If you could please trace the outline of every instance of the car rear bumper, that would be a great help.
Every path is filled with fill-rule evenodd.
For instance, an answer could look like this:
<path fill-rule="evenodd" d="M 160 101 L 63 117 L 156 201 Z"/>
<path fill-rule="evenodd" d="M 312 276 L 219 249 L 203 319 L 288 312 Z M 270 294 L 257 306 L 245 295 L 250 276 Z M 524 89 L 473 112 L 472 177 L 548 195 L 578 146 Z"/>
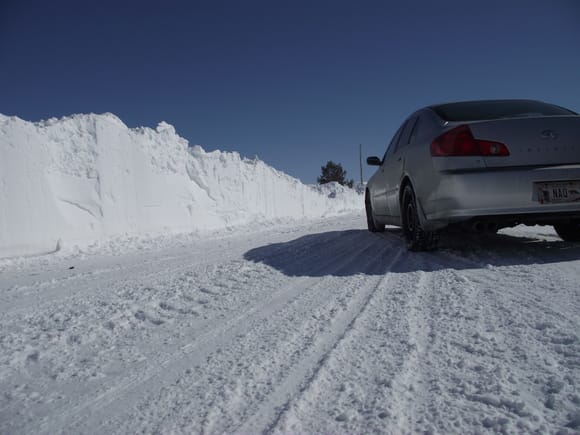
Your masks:
<path fill-rule="evenodd" d="M 580 215 L 580 202 L 562 203 L 540 203 L 534 183 L 580 180 L 580 165 L 566 165 L 549 167 L 517 169 L 507 169 L 488 171 L 440 172 L 437 185 L 426 198 L 422 198 L 422 205 L 427 225 L 432 228 L 442 227 L 449 224 L 470 220 L 476 218 L 491 217 L 506 222 L 512 219 L 522 222 L 528 217 L 548 222 L 552 219 L 573 218 Z"/>

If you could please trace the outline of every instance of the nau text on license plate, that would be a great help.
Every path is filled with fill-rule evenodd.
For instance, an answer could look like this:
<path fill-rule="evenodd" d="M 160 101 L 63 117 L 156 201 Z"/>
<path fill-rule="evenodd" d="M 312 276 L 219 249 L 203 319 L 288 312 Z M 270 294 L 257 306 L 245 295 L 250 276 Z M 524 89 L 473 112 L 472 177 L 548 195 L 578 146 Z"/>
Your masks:
<path fill-rule="evenodd" d="M 537 188 L 538 199 L 540 203 L 555 203 L 576 202 L 580 202 L 580 181 L 571 181 L 567 182 L 539 183 L 536 184 Z"/>

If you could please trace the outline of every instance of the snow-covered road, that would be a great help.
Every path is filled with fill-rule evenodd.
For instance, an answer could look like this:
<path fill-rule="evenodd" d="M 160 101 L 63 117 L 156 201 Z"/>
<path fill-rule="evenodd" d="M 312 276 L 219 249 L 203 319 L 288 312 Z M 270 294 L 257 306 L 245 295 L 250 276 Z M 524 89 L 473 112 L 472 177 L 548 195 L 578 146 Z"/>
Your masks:
<path fill-rule="evenodd" d="M 485 239 L 457 236 L 446 241 L 442 250 L 429 253 L 408 253 L 397 229 L 379 235 L 366 232 L 362 215 L 354 215 L 289 226 L 284 224 L 242 234 L 187 241 L 120 255 L 51 256 L 4 264 L 0 274 L 0 433 L 113 433 L 160 432 L 197 433 L 400 432 L 469 433 L 490 431 L 560 433 L 580 431 L 580 246 L 561 242 L 550 228 L 513 229 Z"/>

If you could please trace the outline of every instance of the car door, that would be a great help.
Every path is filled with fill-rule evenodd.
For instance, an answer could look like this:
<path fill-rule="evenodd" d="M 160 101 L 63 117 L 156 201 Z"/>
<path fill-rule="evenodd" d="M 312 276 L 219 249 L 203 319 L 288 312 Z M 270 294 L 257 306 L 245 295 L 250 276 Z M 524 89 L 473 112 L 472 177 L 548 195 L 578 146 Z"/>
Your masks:
<path fill-rule="evenodd" d="M 393 151 L 386 160 L 384 165 L 385 177 L 385 185 L 388 187 L 385 193 L 386 205 L 389 212 L 389 216 L 394 217 L 400 217 L 400 206 L 399 201 L 400 187 L 400 183 L 403 177 L 405 164 L 405 156 L 411 142 L 413 134 L 419 119 L 416 115 L 409 118 L 406 123 Z"/>
<path fill-rule="evenodd" d="M 390 214 L 387 200 L 387 196 L 390 189 L 387 178 L 388 174 L 386 169 L 400 137 L 408 122 L 404 122 L 396 132 L 388 146 L 383 158 L 382 163 L 376 174 L 374 176 L 372 193 L 373 195 L 373 210 L 376 215 L 389 216 Z"/>

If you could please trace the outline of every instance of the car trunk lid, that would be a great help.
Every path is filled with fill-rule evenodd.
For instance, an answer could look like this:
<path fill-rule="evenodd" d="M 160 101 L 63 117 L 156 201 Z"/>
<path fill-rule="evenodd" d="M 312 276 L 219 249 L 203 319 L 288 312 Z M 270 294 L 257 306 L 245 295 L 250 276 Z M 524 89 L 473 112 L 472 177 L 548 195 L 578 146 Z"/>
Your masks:
<path fill-rule="evenodd" d="M 483 157 L 485 166 L 494 168 L 507 167 L 549 165 L 574 164 L 580 163 L 580 116 L 550 116 L 546 117 L 512 118 L 488 121 L 480 121 L 470 122 L 469 126 L 476 139 L 503 143 L 509 150 L 510 156 L 489 156 Z"/>

